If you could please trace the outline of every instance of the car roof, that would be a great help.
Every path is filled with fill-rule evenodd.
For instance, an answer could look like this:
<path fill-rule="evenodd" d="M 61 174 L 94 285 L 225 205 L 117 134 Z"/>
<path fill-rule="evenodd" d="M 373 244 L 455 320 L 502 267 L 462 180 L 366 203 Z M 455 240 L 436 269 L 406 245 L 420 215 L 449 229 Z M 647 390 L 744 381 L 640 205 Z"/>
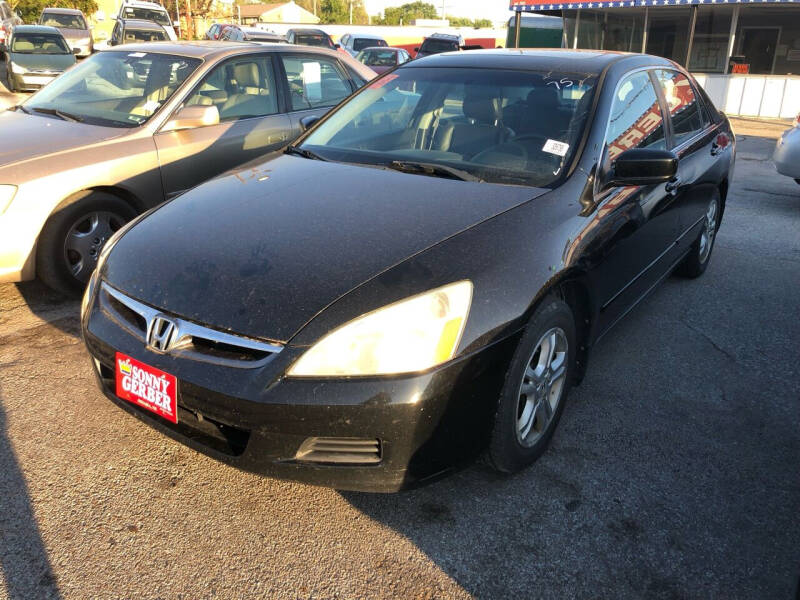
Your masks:
<path fill-rule="evenodd" d="M 205 59 L 215 59 L 220 57 L 262 52 L 272 50 L 286 52 L 288 46 L 284 43 L 232 42 L 226 41 L 198 40 L 196 41 L 184 41 L 146 42 L 125 44 L 124 52 L 140 52 L 166 54 Z M 325 48 L 309 46 L 301 48 L 303 53 L 317 53 L 340 58 L 341 53 Z M 102 52 L 115 52 L 114 48 Z M 292 51 L 299 51 L 293 47 Z"/>
<path fill-rule="evenodd" d="M 357 33 L 353 34 L 349 34 L 354 38 L 361 39 L 371 39 L 381 40 L 385 39 L 381 36 L 373 34 L 368 34 Z"/>
<path fill-rule="evenodd" d="M 166 12 L 166 9 L 161 5 L 157 3 L 144 0 L 122 0 L 121 8 L 126 6 L 135 7 L 156 9 L 161 10 Z"/>
<path fill-rule="evenodd" d="M 651 64 L 671 65 L 671 62 L 663 58 L 635 53 L 591 50 L 545 49 L 490 49 L 486 50 L 473 50 L 462 52 L 447 52 L 426 57 L 409 62 L 403 67 L 460 67 L 535 70 L 551 70 L 569 73 L 601 73 L 608 65 L 621 60 L 650 59 Z"/>
<path fill-rule="evenodd" d="M 56 28 L 51 26 L 37 25 L 18 25 L 13 28 L 13 33 L 33 33 L 52 34 L 61 36 L 61 32 Z"/>
<path fill-rule="evenodd" d="M 76 9 L 68 8 L 48 7 L 43 9 L 42 13 L 64 14 L 69 15 L 83 15 L 82 11 Z"/>
<path fill-rule="evenodd" d="M 291 28 L 287 32 L 299 33 L 303 33 L 322 34 L 327 35 L 327 33 L 320 29 L 310 28 Z"/>
<path fill-rule="evenodd" d="M 134 27 L 142 30 L 163 31 L 163 27 L 155 22 L 141 19 L 120 19 L 120 21 L 125 28 L 129 28 Z"/>
<path fill-rule="evenodd" d="M 372 50 L 383 51 L 389 51 L 398 52 L 405 49 L 402 48 L 383 46 L 372 46 L 361 49 L 361 52 L 364 52 Z"/>

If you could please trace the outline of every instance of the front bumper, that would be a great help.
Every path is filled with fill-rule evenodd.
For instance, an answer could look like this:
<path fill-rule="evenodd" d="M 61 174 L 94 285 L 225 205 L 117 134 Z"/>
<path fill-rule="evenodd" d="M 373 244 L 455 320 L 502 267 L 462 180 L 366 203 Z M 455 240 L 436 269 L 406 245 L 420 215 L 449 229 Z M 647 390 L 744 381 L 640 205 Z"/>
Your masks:
<path fill-rule="evenodd" d="M 33 73 L 27 73 L 21 74 L 15 73 L 11 75 L 14 80 L 14 87 L 19 91 L 35 91 L 40 89 L 54 80 L 60 73 L 49 73 L 45 74 Z"/>
<path fill-rule="evenodd" d="M 376 492 L 393 492 L 431 480 L 474 458 L 485 448 L 491 429 L 496 403 L 517 336 L 499 341 L 474 354 L 420 375 L 349 379 L 290 379 L 282 374 L 305 349 L 287 346 L 264 366 L 250 370 L 216 365 L 151 352 L 141 341 L 115 323 L 95 301 L 82 321 L 83 335 L 101 390 L 121 408 L 180 442 L 235 467 L 264 475 L 341 489 Z M 177 426 L 115 396 L 114 363 L 116 350 L 178 377 L 178 422 Z M 380 460 L 374 464 L 340 464 L 309 462 L 301 458 L 301 445 L 313 438 L 378 440 Z"/>
<path fill-rule="evenodd" d="M 777 140 L 773 158 L 776 169 L 780 174 L 797 179 L 800 178 L 800 127 L 795 127 L 784 132 L 781 137 Z"/>

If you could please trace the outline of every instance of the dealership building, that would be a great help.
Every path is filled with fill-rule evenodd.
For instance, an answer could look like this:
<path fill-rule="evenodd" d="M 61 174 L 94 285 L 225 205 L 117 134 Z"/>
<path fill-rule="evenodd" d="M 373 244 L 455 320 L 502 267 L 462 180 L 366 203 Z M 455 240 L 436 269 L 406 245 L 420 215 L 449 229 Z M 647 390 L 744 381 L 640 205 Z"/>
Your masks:
<path fill-rule="evenodd" d="M 561 18 L 562 47 L 644 52 L 669 58 L 691 71 L 719 108 L 732 115 L 793 118 L 800 112 L 800 0 L 778 1 L 750 0 L 743 2 L 720 0 L 572 0 L 556 2 L 549 0 L 520 0 L 511 2 L 510 9 L 516 13 L 513 21 L 514 33 L 509 36 L 524 46 L 525 30 L 538 28 L 536 14 Z"/>

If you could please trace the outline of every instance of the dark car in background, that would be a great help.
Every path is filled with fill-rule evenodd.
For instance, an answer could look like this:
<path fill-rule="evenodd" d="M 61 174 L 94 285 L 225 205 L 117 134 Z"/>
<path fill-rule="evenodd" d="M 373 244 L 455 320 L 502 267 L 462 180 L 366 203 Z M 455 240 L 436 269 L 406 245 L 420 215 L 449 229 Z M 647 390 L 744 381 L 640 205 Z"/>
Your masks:
<path fill-rule="evenodd" d="M 377 73 L 380 74 L 412 59 L 410 54 L 402 48 L 374 47 L 369 47 L 359 52 L 356 56 L 356 60 L 369 67 Z"/>
<path fill-rule="evenodd" d="M 110 38 L 108 42 L 108 46 L 114 46 L 133 43 L 169 41 L 169 35 L 165 28 L 155 22 L 137 19 L 118 19 L 115 25 Z"/>
<path fill-rule="evenodd" d="M 75 54 L 57 28 L 37 25 L 19 25 L 14 27 L 6 45 L 0 45 L 0 50 L 5 54 L 7 76 L 11 91 L 36 91 L 49 83 L 76 63 Z"/>
<path fill-rule="evenodd" d="M 347 51 L 350 55 L 355 57 L 358 53 L 367 48 L 374 47 L 388 47 L 388 43 L 381 37 L 376 35 L 362 34 L 352 34 L 348 33 L 341 36 L 338 43 L 343 50 Z"/>
<path fill-rule="evenodd" d="M 51 287 L 74 294 L 83 290 L 107 238 L 134 216 L 214 176 L 287 144 L 302 132 L 304 120 L 317 118 L 374 77 L 374 72 L 345 55 L 319 48 L 215 42 L 129 44 L 93 54 L 48 86 L 12 110 L 0 112 L 0 131 L 6 141 L 0 154 L 0 282 L 29 280 L 36 276 Z"/>
<path fill-rule="evenodd" d="M 319 29 L 303 28 L 292 28 L 287 31 L 285 35 L 286 41 L 291 44 L 303 45 L 321 47 L 336 50 L 338 47 L 327 33 Z"/>
<path fill-rule="evenodd" d="M 82 331 L 101 390 L 121 407 L 174 438 L 232 465 L 265 474 L 351 490 L 393 491 L 432 479 L 485 451 L 495 468 L 509 473 L 530 464 L 545 450 L 563 411 L 569 388 L 582 379 L 591 347 L 673 270 L 697 278 L 707 269 L 723 211 L 734 160 L 734 138 L 729 124 L 685 70 L 662 57 L 604 52 L 493 50 L 439 55 L 407 63 L 361 89 L 290 146 L 193 189 L 118 232 L 105 249 L 83 300 Z"/>
<path fill-rule="evenodd" d="M 89 56 L 94 50 L 93 36 L 84 15 L 80 10 L 65 8 L 54 8 L 50 7 L 43 10 L 39 20 L 40 25 L 55 27 L 60 31 L 72 49 L 77 51 L 77 55 L 81 57 Z"/>
<path fill-rule="evenodd" d="M 271 32 L 262 30 L 257 28 L 237 25 L 227 26 L 221 34 L 219 39 L 223 41 L 252 42 L 286 43 L 284 36 Z"/>
<path fill-rule="evenodd" d="M 425 38 L 420 47 L 415 48 L 416 58 L 420 58 L 440 53 L 455 51 L 459 51 L 464 44 L 463 36 L 450 34 L 437 33 Z"/>

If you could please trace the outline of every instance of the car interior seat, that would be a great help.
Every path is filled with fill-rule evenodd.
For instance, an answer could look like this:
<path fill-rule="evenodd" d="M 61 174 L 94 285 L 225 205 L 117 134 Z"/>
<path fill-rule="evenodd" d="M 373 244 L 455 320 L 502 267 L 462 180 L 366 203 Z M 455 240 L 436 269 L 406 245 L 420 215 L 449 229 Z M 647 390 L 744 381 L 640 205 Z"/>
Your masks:
<path fill-rule="evenodd" d="M 457 153 L 466 158 L 473 156 L 483 151 L 487 148 L 502 143 L 512 136 L 513 132 L 503 124 L 501 100 L 483 92 L 473 93 L 468 92 L 465 96 L 463 102 L 463 111 L 466 121 L 446 121 L 439 126 L 434 136 L 433 147 L 437 150 Z"/>
<path fill-rule="evenodd" d="M 263 87 L 258 62 L 243 62 L 232 66 L 229 70 L 229 96 L 220 109 L 221 118 L 271 114 L 277 112 L 277 99 L 270 89 Z"/>

